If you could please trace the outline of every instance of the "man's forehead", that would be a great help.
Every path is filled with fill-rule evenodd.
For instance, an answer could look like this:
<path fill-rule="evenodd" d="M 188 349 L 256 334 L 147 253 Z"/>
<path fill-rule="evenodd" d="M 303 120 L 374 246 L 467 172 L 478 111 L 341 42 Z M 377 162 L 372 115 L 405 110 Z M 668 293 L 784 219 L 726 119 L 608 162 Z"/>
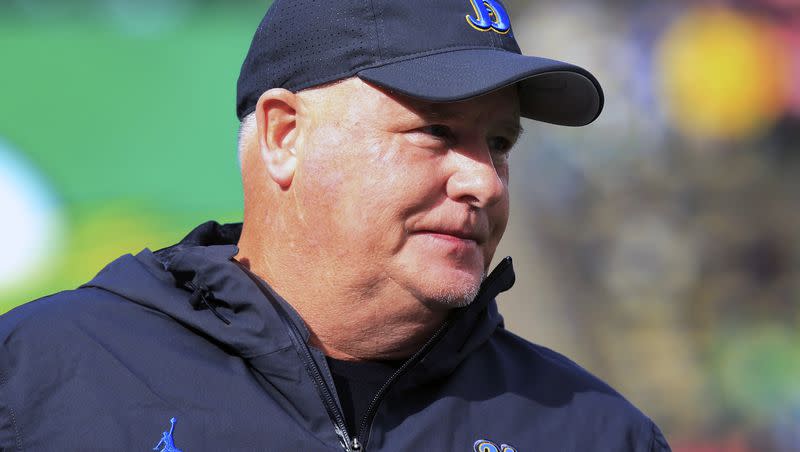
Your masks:
<path fill-rule="evenodd" d="M 364 81 L 355 76 L 325 86 L 308 89 L 298 92 L 320 108 L 332 114 L 348 116 L 365 112 L 386 113 L 389 109 L 396 120 L 405 117 L 419 117 L 426 120 L 447 122 L 456 121 L 484 121 L 494 126 L 505 127 L 513 134 L 521 134 L 519 97 L 517 86 L 511 86 L 474 98 L 453 102 L 434 102 L 418 99 L 391 91 Z"/>

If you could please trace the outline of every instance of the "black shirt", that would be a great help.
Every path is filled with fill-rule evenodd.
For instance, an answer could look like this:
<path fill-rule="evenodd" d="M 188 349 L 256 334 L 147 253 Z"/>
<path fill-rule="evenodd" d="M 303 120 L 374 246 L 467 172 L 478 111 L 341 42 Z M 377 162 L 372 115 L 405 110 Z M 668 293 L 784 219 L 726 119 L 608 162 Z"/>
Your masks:
<path fill-rule="evenodd" d="M 326 357 L 328 362 L 341 405 L 348 431 L 352 434 L 359 434 L 356 430 L 371 402 L 384 383 L 388 381 L 392 374 L 401 366 L 402 362 L 344 361 Z"/>

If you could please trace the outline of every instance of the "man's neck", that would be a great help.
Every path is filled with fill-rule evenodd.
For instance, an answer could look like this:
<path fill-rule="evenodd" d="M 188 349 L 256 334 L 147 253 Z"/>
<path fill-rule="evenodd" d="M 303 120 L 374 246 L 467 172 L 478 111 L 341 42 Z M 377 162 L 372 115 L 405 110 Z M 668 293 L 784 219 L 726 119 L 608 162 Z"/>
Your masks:
<path fill-rule="evenodd" d="M 445 320 L 447 313 L 424 311 L 428 309 L 386 310 L 380 314 L 373 311 L 380 310 L 381 301 L 377 300 L 367 303 L 373 305 L 365 308 L 350 306 L 350 308 L 326 310 L 296 308 L 308 325 L 312 334 L 310 340 L 312 344 L 322 350 L 327 356 L 342 360 L 402 360 L 412 355 L 430 338 Z M 330 322 L 326 319 L 337 319 L 339 322 Z"/>
<path fill-rule="evenodd" d="M 428 340 L 443 323 L 449 314 L 448 310 L 431 308 L 391 283 L 368 289 L 343 287 L 328 283 L 323 277 L 311 273 L 314 269 L 305 269 L 298 273 L 298 267 L 261 259 L 255 254 L 248 253 L 249 249 L 245 243 L 240 243 L 240 253 L 235 257 L 238 261 L 266 282 L 297 311 L 306 324 L 311 334 L 309 342 L 332 358 L 344 360 L 400 360 L 411 356 Z"/>

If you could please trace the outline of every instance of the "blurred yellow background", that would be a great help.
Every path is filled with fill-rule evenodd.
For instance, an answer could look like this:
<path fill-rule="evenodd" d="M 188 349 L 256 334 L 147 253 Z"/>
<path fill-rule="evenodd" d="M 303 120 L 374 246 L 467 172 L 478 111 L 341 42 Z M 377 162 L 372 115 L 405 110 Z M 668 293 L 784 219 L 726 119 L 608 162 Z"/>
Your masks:
<path fill-rule="evenodd" d="M 498 301 L 509 327 L 529 339 L 561 351 L 611 383 L 660 424 L 676 452 L 757 451 L 800 451 L 800 32 L 800 0 L 662 1 L 508 0 L 515 33 L 524 52 L 572 61 L 593 71 L 606 90 L 606 111 L 596 123 L 581 130 L 526 122 L 526 133 L 512 157 L 512 221 L 497 257 L 515 256 L 518 284 Z M 239 221 L 242 202 L 236 155 L 235 81 L 249 41 L 269 2 L 246 0 L 95 0 L 91 1 L 11 0 L 0 4 L 0 299 L 0 314 L 27 300 L 81 284 L 119 254 L 168 246 L 204 220 Z"/>

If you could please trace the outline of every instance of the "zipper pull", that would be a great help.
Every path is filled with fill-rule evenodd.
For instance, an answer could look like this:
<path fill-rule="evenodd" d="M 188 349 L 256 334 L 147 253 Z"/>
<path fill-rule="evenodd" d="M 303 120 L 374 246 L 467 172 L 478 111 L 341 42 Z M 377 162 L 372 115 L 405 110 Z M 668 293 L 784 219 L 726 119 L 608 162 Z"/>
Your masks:
<path fill-rule="evenodd" d="M 353 452 L 363 452 L 363 450 L 358 438 L 354 437 L 351 444 L 351 448 Z"/>

